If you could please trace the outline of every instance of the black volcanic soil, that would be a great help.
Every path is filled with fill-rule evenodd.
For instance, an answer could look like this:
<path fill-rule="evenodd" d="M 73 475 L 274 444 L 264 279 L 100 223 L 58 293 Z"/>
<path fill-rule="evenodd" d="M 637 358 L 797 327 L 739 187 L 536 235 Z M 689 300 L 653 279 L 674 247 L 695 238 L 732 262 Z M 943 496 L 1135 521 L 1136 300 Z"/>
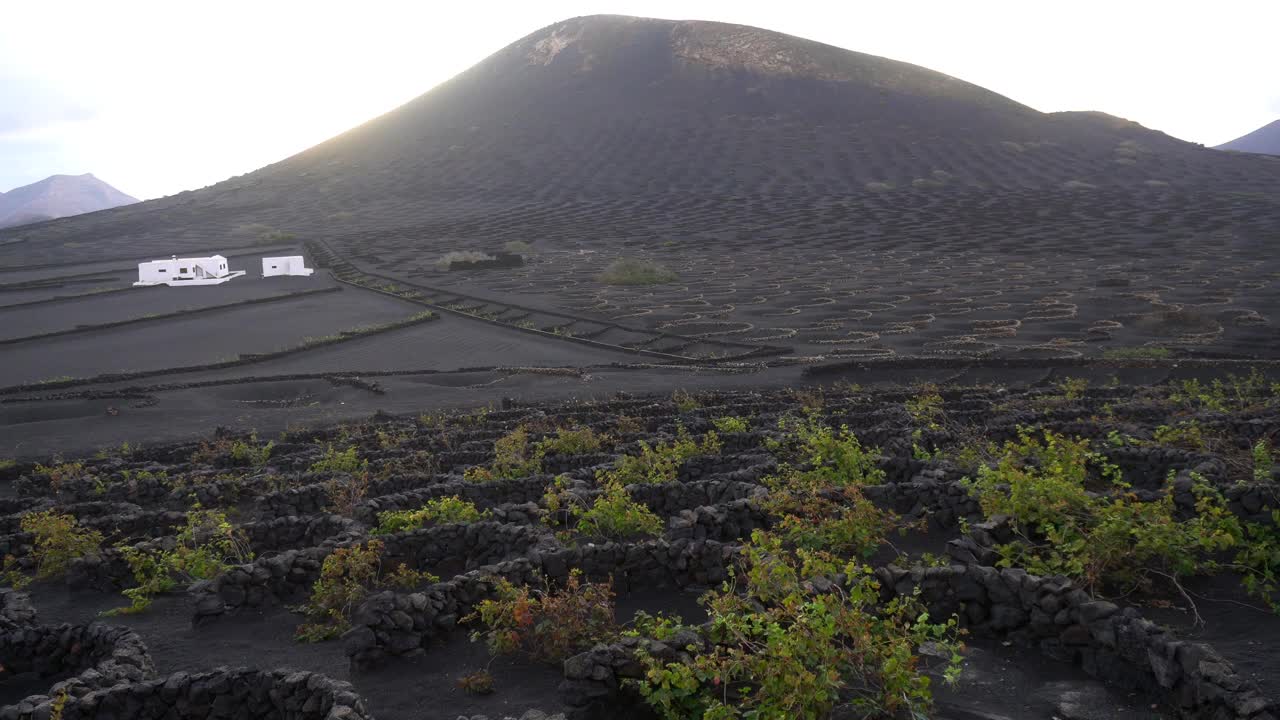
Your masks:
<path fill-rule="evenodd" d="M 1100 422 L 1106 388 L 1134 386 L 1157 392 L 1182 379 L 1218 380 L 1254 366 L 1278 379 L 1280 272 L 1272 247 L 1280 216 L 1280 162 L 1199 148 L 1106 115 L 1038 113 L 1006 98 L 923 69 L 738 26 L 595 17 L 564 22 L 533 34 L 410 104 L 298 156 L 197 192 L 0 233 L 0 458 L 76 457 L 128 443 L 150 449 L 207 437 L 215 426 L 275 438 L 284 430 L 355 422 L 381 410 L 407 418 L 447 408 L 572 416 L 592 402 L 637 402 L 656 426 L 676 420 L 668 399 L 673 388 L 731 394 L 730 405 L 767 399 L 766 421 L 821 385 L 840 381 L 879 391 L 884 413 L 896 413 L 903 388 L 923 382 L 977 395 L 987 408 L 1037 396 L 1067 377 L 1086 378 L 1100 397 L 1053 414 L 1038 408 L 1007 422 Z M 421 658 L 353 677 L 338 642 L 305 647 L 290 640 L 295 617 L 282 608 L 192 630 L 190 600 L 174 594 L 143 615 L 119 619 L 141 633 L 162 673 L 226 663 L 301 667 L 352 680 L 381 719 L 555 710 L 558 669 L 497 660 L 498 694 L 476 699 L 452 687 L 459 672 L 486 663 L 485 651 L 456 632 Z M 1168 714 L 1152 697 L 1113 690 L 1031 649 L 975 637 L 961 686 L 940 691 L 937 716 L 961 720 L 1004 718 L 1140 718 Z M 1272 699 L 1280 696 L 1276 617 L 1241 607 L 1240 589 L 1225 576 L 1188 583 L 1206 624 L 1192 627 L 1186 611 L 1144 598 L 1140 611 L 1186 638 L 1208 641 Z M 219 287 L 133 290 L 133 263 L 154 256 L 224 252 L 250 275 Z M 43 587 L 34 593 L 44 620 L 88 620 L 119 598 Z M 445 273 L 434 262 L 454 250 L 498 251 L 510 240 L 531 245 L 522 267 Z M 598 275 L 620 257 L 653 261 L 677 273 L 673 282 L 650 286 L 607 286 Z M 269 359 L 252 357 L 358 327 L 398 321 L 429 308 L 440 319 Z M 268 281 L 254 277 L 262 254 L 306 254 L 317 275 Z M 622 615 L 639 607 L 693 610 L 686 595 L 624 596 Z M 1172 417 L 1163 411 L 1135 422 L 1148 431 Z M 1156 359 L 1109 360 L 1108 351 L 1147 353 Z M 916 539 L 934 553 L 953 533 Z M 1259 433 L 1277 436 L 1273 414 L 1257 419 Z M 857 391 L 847 384 L 832 397 L 854 405 Z M 6 699 L 43 688 L 5 686 Z M 12 481 L 0 483 L 0 497 L 17 497 Z"/>
<path fill-rule="evenodd" d="M 456 631 L 435 640 L 421 657 L 395 660 L 376 670 L 352 672 L 340 641 L 301 645 L 291 638 L 300 616 L 281 606 L 245 611 L 193 628 L 194 598 L 174 592 L 143 613 L 109 620 L 135 629 L 147 645 L 160 675 L 222 665 L 304 669 L 351 681 L 377 717 L 387 720 L 479 714 L 517 716 L 531 707 L 551 712 L 561 709 L 560 670 L 521 659 L 490 659 L 485 648 Z M 716 378 L 721 388 L 694 398 L 694 407 L 680 409 L 668 393 L 556 404 L 526 402 L 485 415 L 446 415 L 442 425 L 386 417 L 336 430 L 298 431 L 280 437 L 282 454 L 272 454 L 266 473 L 286 480 L 299 474 L 282 469 L 339 433 L 379 470 L 403 448 L 432 448 L 444 454 L 463 448 L 483 448 L 519 423 L 541 428 L 578 422 L 601 429 L 613 428 L 619 414 L 639 418 L 648 439 L 679 425 L 702 430 L 711 418 L 732 414 L 767 432 L 783 414 L 816 407 L 820 417 L 854 422 L 858 431 L 887 438 L 885 463 L 901 460 L 915 434 L 900 401 L 919 390 L 902 384 L 876 385 L 909 372 L 829 367 L 821 377 L 840 383 L 799 388 L 786 381 L 776 390 L 746 382 L 751 391 L 725 390 L 734 376 Z M 1228 413 L 1196 413 L 1168 400 L 1169 389 L 1161 384 L 1120 385 L 1109 378 L 1192 377 L 1192 369 L 1081 367 L 1077 377 L 1097 377 L 1081 399 L 1061 398 L 1057 383 L 1070 372 L 1062 367 L 1046 375 L 1036 367 L 1005 369 L 1000 384 L 966 385 L 983 377 L 983 369 L 925 368 L 912 371 L 918 381 L 944 381 L 948 433 L 977 421 L 982 431 L 1014 427 L 1010 423 L 1063 428 L 1084 421 L 1099 439 L 1116 430 L 1146 438 L 1155 424 L 1175 416 L 1207 423 L 1250 419 L 1227 426 L 1276 435 L 1274 390 L 1262 384 L 1257 406 Z M 1148 693 L 1112 687 L 1017 640 L 980 633 L 968 639 L 961 681 L 954 687 L 938 686 L 935 717 L 962 720 L 1001 718 L 1162 718 L 1175 716 L 1164 700 Z M 1236 575 L 1189 579 L 1184 588 L 1195 600 L 1200 622 L 1196 625 L 1184 599 L 1167 591 L 1114 599 L 1173 631 L 1177 638 L 1208 643 L 1269 698 L 1280 692 L 1276 660 L 1270 649 L 1280 637 L 1280 616 L 1258 609 L 1258 600 L 1244 595 Z M 42 623 L 85 623 L 125 600 L 119 595 L 40 582 L 30 592 Z M 620 594 L 616 613 L 624 621 L 638 611 L 675 613 L 695 623 L 704 617 L 696 600 L 700 586 L 684 590 L 637 588 Z M 869 562 L 883 566 L 901 556 L 945 555 L 948 541 L 963 532 L 935 517 L 923 529 L 894 535 Z M 90 468 L 168 468 L 178 475 L 202 468 L 184 461 L 194 444 L 167 448 L 145 437 L 138 453 L 87 461 Z M 487 664 L 497 681 L 498 693 L 479 698 L 454 687 L 459 676 Z M 218 502 L 239 522 L 272 516 L 262 496 Z M 24 463 L 0 487 L 7 502 L 46 497 L 38 486 L 12 476 L 34 472 Z M 741 450 L 724 450 L 725 462 L 752 464 L 768 442 L 745 439 Z M 412 488 L 460 480 L 462 466 L 448 466 L 410 482 Z M 248 385 L 223 387 L 248 399 L 290 398 L 288 391 Z M 1163 485 L 1163 472 L 1134 461 L 1125 467 L 1128 479 Z M 1235 486 L 1253 471 L 1231 463 L 1210 481 L 1223 488 Z M 138 487 L 107 479 L 107 498 L 129 501 Z M 42 688 L 21 677 L 3 687 L 9 700 Z M 1206 457 L 1167 447 L 1175 462 L 1202 462 Z M 52 450 L 71 449 L 76 441 L 50 437 L 45 444 Z M 1205 380 L 1224 377 L 1222 369 L 1201 368 Z M 91 484 L 67 492 L 97 498 Z M 170 499 L 146 502 L 148 510 L 173 504 Z M 245 474 L 246 468 L 222 467 L 214 472 Z M 486 375 L 478 371 L 457 381 L 477 381 Z M 246 482 L 260 482 L 263 473 L 246 473 Z M 988 408 L 983 419 L 970 415 L 977 406 Z M 851 380 L 878 386 L 860 390 Z M 1152 416 L 1153 402 L 1166 413 Z M 924 468 L 946 468 L 929 460 Z"/>

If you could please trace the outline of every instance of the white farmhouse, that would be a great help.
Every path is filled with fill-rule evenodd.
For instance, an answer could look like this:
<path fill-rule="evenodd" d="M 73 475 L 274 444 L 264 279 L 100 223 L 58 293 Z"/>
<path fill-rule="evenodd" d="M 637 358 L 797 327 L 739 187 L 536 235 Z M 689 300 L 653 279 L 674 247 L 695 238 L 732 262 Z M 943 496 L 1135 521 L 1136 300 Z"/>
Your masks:
<path fill-rule="evenodd" d="M 180 258 L 174 256 L 170 259 L 139 263 L 139 278 L 134 286 L 147 286 L 163 284 L 171 286 L 210 285 L 220 284 L 245 274 L 245 271 L 229 271 L 227 257 L 216 255 L 208 257 Z"/>
<path fill-rule="evenodd" d="M 262 262 L 262 277 L 283 276 L 311 276 L 315 270 L 305 267 L 305 259 L 301 256 L 284 256 L 280 257 L 263 257 Z"/>

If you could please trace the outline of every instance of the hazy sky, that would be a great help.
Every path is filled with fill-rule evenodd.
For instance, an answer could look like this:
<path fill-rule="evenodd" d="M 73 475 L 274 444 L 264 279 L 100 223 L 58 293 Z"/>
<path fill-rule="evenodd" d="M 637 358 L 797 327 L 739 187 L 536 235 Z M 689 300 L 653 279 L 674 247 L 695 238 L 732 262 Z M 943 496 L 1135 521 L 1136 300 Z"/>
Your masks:
<path fill-rule="evenodd" d="M 716 20 L 755 25 L 928 67 L 976 83 L 1043 111 L 1095 109 L 1128 118 L 1187 140 L 1215 146 L 1280 118 L 1280 40 L 1280 2 L 1272 0 L 1198 2 L 1130 0 L 1021 1 L 699 0 L 489 2 L 226 0 L 220 3 L 40 0 L 5 4 L 0 14 L 0 191 L 56 174 L 92 173 L 130 194 L 146 199 L 204 186 L 280 160 L 409 100 L 524 35 L 564 18 L 599 13 Z"/>

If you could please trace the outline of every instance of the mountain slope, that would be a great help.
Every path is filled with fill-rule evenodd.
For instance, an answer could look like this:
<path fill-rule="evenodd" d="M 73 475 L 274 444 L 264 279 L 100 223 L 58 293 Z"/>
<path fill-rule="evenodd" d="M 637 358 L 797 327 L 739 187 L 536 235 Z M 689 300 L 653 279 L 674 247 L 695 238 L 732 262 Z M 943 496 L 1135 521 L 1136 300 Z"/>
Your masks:
<path fill-rule="evenodd" d="M 55 175 L 35 183 L 15 189 L 0 195 L 0 227 L 12 226 L 77 215 L 137 203 L 137 199 L 125 194 L 90 174 L 77 176 Z"/>
<path fill-rule="evenodd" d="M 1262 158 L 1217 153 L 1102 113 L 1041 113 L 998 94 L 925 68 L 755 28 L 711 22 L 592 16 L 563 21 L 534 32 L 400 108 L 286 160 L 203 189 L 76 220 L 64 220 L 24 230 L 24 237 L 76 240 L 108 252 L 110 244 L 168 252 L 254 242 L 264 226 L 322 239 L 355 232 L 490 238 L 543 224 L 545 232 L 640 236 L 671 232 L 688 207 L 737 200 L 749 208 L 732 219 L 743 226 L 772 221 L 781 208 L 823 207 L 853 197 L 889 193 L 891 207 L 905 207 L 947 193 L 1050 193 L 1097 187 L 1113 193 L 1270 192 L 1280 189 L 1280 168 Z M 58 243 L 27 243 L 26 248 L 55 248 Z"/>
<path fill-rule="evenodd" d="M 1280 156 L 1280 119 L 1271 123 L 1241 137 L 1216 147 L 1216 149 Z"/>

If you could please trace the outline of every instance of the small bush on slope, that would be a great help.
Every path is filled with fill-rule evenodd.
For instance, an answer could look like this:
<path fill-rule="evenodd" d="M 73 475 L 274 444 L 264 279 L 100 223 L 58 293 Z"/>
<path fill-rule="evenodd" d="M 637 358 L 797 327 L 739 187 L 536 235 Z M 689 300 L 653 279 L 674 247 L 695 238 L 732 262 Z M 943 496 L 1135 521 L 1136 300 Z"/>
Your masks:
<path fill-rule="evenodd" d="M 863 448 L 859 440 L 845 425 L 838 432 L 824 425 L 816 413 L 808 413 L 805 418 L 784 417 L 779 420 L 779 428 L 786 434 L 782 440 L 771 440 L 766 443 L 770 449 L 796 462 L 809 466 L 815 478 L 835 487 L 873 485 L 884 482 L 885 472 L 878 467 L 879 452 L 878 448 Z"/>
<path fill-rule="evenodd" d="M 540 661 L 558 664 L 571 656 L 589 649 L 595 644 L 615 638 L 618 633 L 614 610 L 614 595 L 611 582 L 597 583 L 583 582 L 581 570 L 573 569 L 563 588 L 534 590 L 527 586 L 516 586 L 504 578 L 497 578 L 496 598 L 483 600 L 471 614 L 463 618 L 463 623 L 479 623 L 485 629 L 472 631 L 472 641 L 484 640 L 494 656 L 523 652 Z"/>
<path fill-rule="evenodd" d="M 1224 567 L 1217 557 L 1224 551 L 1236 550 L 1236 558 L 1225 566 L 1245 574 L 1245 589 L 1276 607 L 1277 577 L 1280 573 L 1280 528 L 1242 523 L 1230 512 L 1220 491 L 1201 481 L 1195 482 L 1196 512 L 1192 518 L 1179 519 L 1172 492 L 1145 503 L 1129 490 L 1116 468 L 1106 465 L 1084 439 L 1071 440 L 1047 431 L 1040 438 L 1023 429 L 1018 442 L 1007 442 L 996 465 L 981 467 L 976 478 L 964 480 L 971 493 L 977 497 L 986 516 L 1009 515 L 1021 535 L 1017 541 L 998 546 L 1002 566 L 1017 566 L 1037 575 L 1066 575 L 1097 591 L 1112 590 L 1122 593 L 1150 587 L 1154 581 L 1165 580 L 1180 590 L 1182 577 L 1214 572 Z M 1109 492 L 1090 492 L 1091 466 L 1098 467 Z"/>
<path fill-rule="evenodd" d="M 1199 379 L 1184 380 L 1170 396 L 1170 400 L 1183 405 L 1191 410 L 1204 410 L 1223 413 L 1247 411 L 1252 409 L 1276 405 L 1280 400 L 1280 384 L 1268 384 L 1265 378 L 1257 368 L 1253 368 L 1248 376 L 1229 374 L 1225 380 L 1215 378 L 1207 384 L 1201 383 Z"/>
<path fill-rule="evenodd" d="M 262 467 L 266 465 L 274 448 L 274 441 L 270 441 L 265 445 L 258 446 L 258 438 L 255 432 L 246 440 L 241 439 L 219 438 L 212 442 L 202 441 L 199 448 L 192 454 L 191 461 L 200 464 L 213 464 L 225 457 L 232 465 Z"/>
<path fill-rule="evenodd" d="M 625 455 L 618 458 L 615 469 L 597 472 L 597 479 L 602 485 L 611 482 L 627 485 L 641 483 L 657 483 L 672 482 L 677 479 L 680 466 L 685 460 L 698 455 L 712 455 L 721 453 L 722 445 L 716 431 L 708 431 L 700 442 L 694 440 L 681 424 L 677 429 L 677 437 L 672 443 L 662 442 L 652 446 L 644 441 L 639 441 L 639 455 Z"/>
<path fill-rule="evenodd" d="M 222 511 L 197 509 L 189 512 L 186 524 L 177 533 L 175 546 L 170 550 L 143 550 L 130 546 L 122 546 L 118 548 L 129 564 L 137 586 L 122 591 L 132 605 L 107 611 L 109 615 L 138 613 L 148 609 L 156 595 L 173 590 L 182 582 L 210 579 L 227 570 L 232 566 L 253 559 L 245 534 L 231 523 Z"/>
<path fill-rule="evenodd" d="M 312 593 L 307 603 L 297 608 L 307 616 L 309 622 L 299 626 L 296 632 L 297 639 L 308 642 L 318 642 L 338 636 L 350 628 L 350 617 L 356 606 L 375 590 L 390 586 L 409 588 L 425 583 L 437 582 L 438 578 L 428 573 L 413 570 L 401 563 L 392 573 L 384 576 L 381 570 L 381 556 L 385 545 L 379 540 L 371 540 L 362 545 L 338 548 L 325 559 L 322 565 L 320 578 L 313 585 Z"/>
<path fill-rule="evenodd" d="M 774 519 L 774 532 L 792 547 L 831 552 L 840 556 L 869 558 L 883 544 L 889 531 L 895 527 L 897 516 L 880 509 L 864 496 L 857 485 L 834 488 L 827 486 L 819 474 L 788 469 L 782 475 L 764 480 L 771 491 L 761 504 Z"/>
<path fill-rule="evenodd" d="M 712 419 L 712 424 L 718 432 L 727 434 L 732 433 L 740 433 L 749 431 L 749 423 L 746 419 L 735 416 L 723 416 Z"/>
<path fill-rule="evenodd" d="M 55 494 L 59 493 L 63 484 L 69 481 L 79 480 L 89 475 L 82 462 L 63 462 L 56 458 L 54 466 L 35 465 L 35 473 L 48 475 L 51 488 Z"/>
<path fill-rule="evenodd" d="M 360 460 L 356 446 L 351 446 L 341 451 L 336 451 L 332 445 L 328 445 L 324 456 L 310 466 L 309 471 L 313 473 L 342 473 L 353 474 L 368 470 L 368 460 Z"/>
<path fill-rule="evenodd" d="M 36 562 L 36 576 L 40 579 L 49 579 L 62 576 L 74 559 L 98 553 L 104 538 L 99 531 L 82 527 L 74 516 L 50 510 L 29 513 L 21 517 L 20 524 L 22 531 L 33 535 L 33 555 Z"/>
<path fill-rule="evenodd" d="M 538 443 L 537 448 L 540 456 L 551 455 L 580 455 L 598 452 L 607 441 L 606 437 L 597 433 L 588 426 L 578 428 L 559 428 L 554 436 L 549 436 Z"/>
<path fill-rule="evenodd" d="M 878 585 L 869 568 L 841 561 L 827 553 L 788 548 L 780 539 L 757 530 L 746 548 L 747 571 L 740 589 L 736 580 L 703 597 L 710 618 L 705 635 L 711 644 L 693 653 L 687 662 L 664 662 L 641 651 L 638 658 L 645 669 L 645 679 L 632 683 L 652 708 L 668 720 L 691 718 L 822 718 L 843 707 L 863 716 L 925 716 L 932 703 L 931 679 L 919 670 L 917 648 L 928 641 L 951 658 L 943 676 L 950 681 L 958 677 L 961 657 L 956 618 L 935 624 L 914 598 L 897 598 L 881 607 Z M 815 576 L 834 577 L 842 571 L 848 581 L 826 593 L 814 593 L 806 580 Z M 674 634 L 669 618 L 660 624 L 665 635 Z"/>
<path fill-rule="evenodd" d="M 371 532 L 375 535 L 388 534 L 423 527 L 428 524 L 464 523 L 477 521 L 490 515 L 489 511 L 479 511 L 474 503 L 463 500 L 457 496 L 430 499 L 421 509 L 383 512 L 378 514 L 379 525 Z"/>
<path fill-rule="evenodd" d="M 536 444 L 530 442 L 528 430 L 523 426 L 519 426 L 515 430 L 494 442 L 494 459 L 489 468 L 478 466 L 468 468 L 463 477 L 470 481 L 487 481 L 527 477 L 541 471 L 542 463 L 542 453 Z"/>
<path fill-rule="evenodd" d="M 659 535 L 665 526 L 663 520 L 643 505 L 631 499 L 624 486 L 616 482 L 610 482 L 605 485 L 603 493 L 595 499 L 589 509 L 574 505 L 569 511 L 576 520 L 576 529 L 585 535 L 596 537 L 625 538 L 644 535 Z"/>

